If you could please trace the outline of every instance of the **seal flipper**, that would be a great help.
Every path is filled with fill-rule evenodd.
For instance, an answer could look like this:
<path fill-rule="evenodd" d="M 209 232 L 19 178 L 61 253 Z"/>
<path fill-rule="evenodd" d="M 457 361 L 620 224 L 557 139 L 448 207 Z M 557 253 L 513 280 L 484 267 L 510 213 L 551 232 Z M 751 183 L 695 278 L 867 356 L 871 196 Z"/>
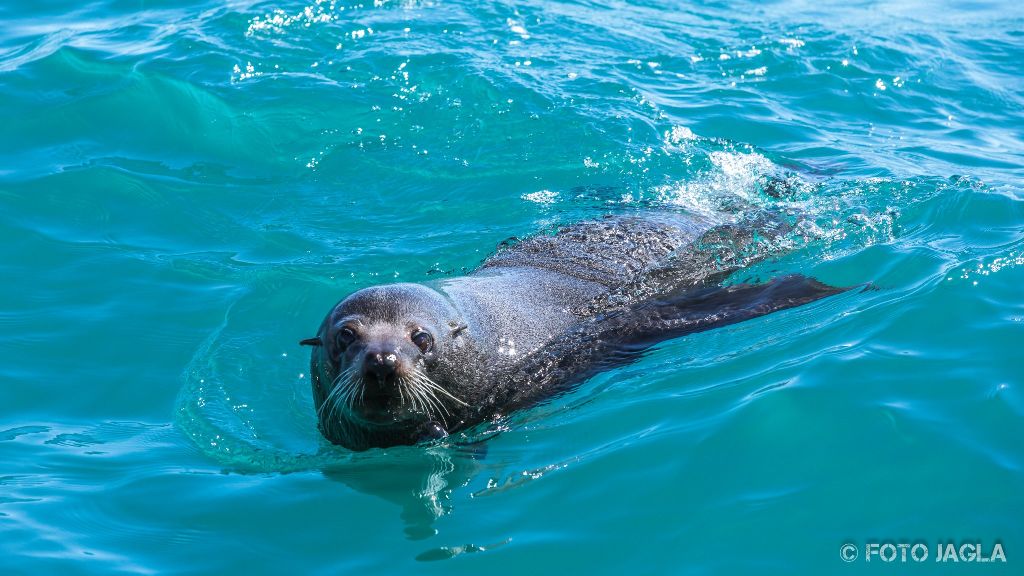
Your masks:
<path fill-rule="evenodd" d="M 525 359 L 516 372 L 509 377 L 508 395 L 495 404 L 514 408 L 530 404 L 540 397 L 564 391 L 600 371 L 635 361 L 645 350 L 662 341 L 751 319 L 773 312 L 806 304 L 850 289 L 830 286 L 801 275 L 791 275 L 777 278 L 765 284 L 741 284 L 700 288 L 680 291 L 633 307 L 592 318 Z"/>
<path fill-rule="evenodd" d="M 849 289 L 831 286 L 802 275 L 796 274 L 776 278 L 765 284 L 741 284 L 713 287 L 686 291 L 642 304 L 626 312 L 615 322 L 621 331 L 620 345 L 647 347 L 664 340 L 740 322 L 778 311 L 810 303 L 823 298 L 843 292 Z"/>

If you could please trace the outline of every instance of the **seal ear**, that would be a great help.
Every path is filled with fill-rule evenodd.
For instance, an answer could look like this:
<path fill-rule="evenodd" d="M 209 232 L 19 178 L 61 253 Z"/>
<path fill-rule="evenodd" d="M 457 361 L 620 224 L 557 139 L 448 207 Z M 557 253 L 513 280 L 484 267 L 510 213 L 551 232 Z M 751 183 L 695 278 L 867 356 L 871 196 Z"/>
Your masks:
<path fill-rule="evenodd" d="M 312 338 L 308 338 L 300 341 L 299 344 L 306 346 L 322 346 L 322 340 L 318 337 L 314 337 Z"/>
<path fill-rule="evenodd" d="M 450 338 L 454 338 L 460 334 L 464 331 L 468 329 L 468 325 L 464 324 L 458 325 L 452 325 L 450 333 Z"/>

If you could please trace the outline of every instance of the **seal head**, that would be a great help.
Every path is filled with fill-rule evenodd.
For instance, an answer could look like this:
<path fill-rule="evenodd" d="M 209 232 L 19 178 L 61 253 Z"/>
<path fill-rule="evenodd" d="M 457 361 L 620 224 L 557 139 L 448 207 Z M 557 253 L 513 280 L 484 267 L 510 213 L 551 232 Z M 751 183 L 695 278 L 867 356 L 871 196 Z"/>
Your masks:
<path fill-rule="evenodd" d="M 451 419 L 464 402 L 444 385 L 447 373 L 445 356 L 458 347 L 465 325 L 459 321 L 459 313 L 443 295 L 425 286 L 416 284 L 394 284 L 367 288 L 354 293 L 337 304 L 326 317 L 316 337 L 302 342 L 317 347 L 311 358 L 314 398 L 321 432 L 331 441 L 355 449 L 384 445 L 412 444 L 425 438 L 444 436 Z"/>

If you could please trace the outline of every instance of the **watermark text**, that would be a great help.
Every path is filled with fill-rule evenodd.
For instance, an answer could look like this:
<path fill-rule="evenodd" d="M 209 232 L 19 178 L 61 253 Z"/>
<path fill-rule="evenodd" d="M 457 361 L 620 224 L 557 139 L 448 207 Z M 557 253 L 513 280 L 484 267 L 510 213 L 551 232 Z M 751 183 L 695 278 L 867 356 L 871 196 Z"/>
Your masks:
<path fill-rule="evenodd" d="M 1006 554 L 1001 542 L 986 544 L 980 541 L 959 541 L 947 540 L 930 544 L 923 541 L 870 541 L 859 545 L 852 543 L 844 543 L 839 550 L 840 558 L 847 563 L 858 561 L 869 563 L 920 563 L 924 562 L 951 563 L 985 563 L 992 562 L 1007 563 Z"/>

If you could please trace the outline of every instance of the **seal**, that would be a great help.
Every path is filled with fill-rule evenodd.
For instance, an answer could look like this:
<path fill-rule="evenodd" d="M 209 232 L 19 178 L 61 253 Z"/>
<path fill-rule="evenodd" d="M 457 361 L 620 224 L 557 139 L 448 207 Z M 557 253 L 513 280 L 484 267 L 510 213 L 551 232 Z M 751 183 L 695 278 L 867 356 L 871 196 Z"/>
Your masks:
<path fill-rule="evenodd" d="M 702 216 L 678 214 L 644 214 L 581 222 L 519 240 L 507 241 L 470 274 L 424 284 L 402 283 L 369 287 L 355 292 L 335 305 L 324 319 L 316 336 L 300 342 L 314 347 L 310 358 L 313 396 L 320 431 L 329 441 L 355 450 L 409 444 L 442 437 L 557 394 L 600 371 L 634 360 L 648 347 L 667 339 L 722 326 L 815 301 L 843 290 L 800 275 L 783 276 L 762 284 L 722 284 L 730 274 L 771 254 L 789 228 L 782 220 L 763 213 L 740 223 L 723 224 Z"/>

